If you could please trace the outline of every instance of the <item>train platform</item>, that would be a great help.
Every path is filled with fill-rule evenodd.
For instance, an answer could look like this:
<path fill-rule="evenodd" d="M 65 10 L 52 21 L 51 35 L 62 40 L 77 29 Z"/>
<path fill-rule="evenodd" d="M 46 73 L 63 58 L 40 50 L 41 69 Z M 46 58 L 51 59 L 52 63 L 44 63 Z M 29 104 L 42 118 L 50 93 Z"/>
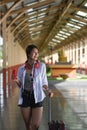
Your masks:
<path fill-rule="evenodd" d="M 40 126 L 39 130 L 48 130 L 48 121 L 51 120 L 56 120 L 60 121 L 61 120 L 64 122 L 66 126 L 66 130 L 87 130 L 87 80 L 70 80 L 66 79 L 68 80 L 49 80 L 49 87 L 53 90 L 54 94 L 54 95 L 51 99 L 51 119 L 49 119 L 49 101 L 48 97 L 45 98 L 44 105 L 44 109 L 42 121 Z M 25 130 L 25 126 L 20 112 L 20 108 L 17 106 L 18 100 L 18 95 L 19 91 L 17 87 L 13 86 L 13 87 L 7 85 L 5 90 L 3 89 L 3 85 L 2 76 L 0 73 L 0 130 Z"/>

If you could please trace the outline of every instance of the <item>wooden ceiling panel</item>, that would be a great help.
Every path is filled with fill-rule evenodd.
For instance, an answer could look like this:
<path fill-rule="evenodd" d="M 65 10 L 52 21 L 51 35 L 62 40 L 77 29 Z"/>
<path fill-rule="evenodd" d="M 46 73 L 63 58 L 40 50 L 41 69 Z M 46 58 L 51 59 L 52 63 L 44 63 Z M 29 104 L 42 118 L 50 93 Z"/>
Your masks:
<path fill-rule="evenodd" d="M 36 44 L 40 50 L 41 55 L 47 55 L 48 53 L 49 48 L 52 46 L 54 46 L 54 52 L 58 50 L 60 48 L 68 44 L 73 43 L 78 40 L 79 40 L 79 38 L 87 37 L 87 1 L 85 0 L 81 0 L 76 2 L 75 0 L 59 0 L 61 1 L 53 0 L 43 0 L 45 1 L 37 0 L 30 1 L 28 0 L 3 0 L 3 2 L 0 1 L 0 8 L 1 6 L 0 15 L 1 15 L 0 20 L 0 30 L 2 31 L 2 25 L 4 20 L 6 20 L 7 32 L 10 28 L 14 36 L 14 41 L 18 40 L 19 44 L 24 48 L 30 43 L 32 42 Z"/>

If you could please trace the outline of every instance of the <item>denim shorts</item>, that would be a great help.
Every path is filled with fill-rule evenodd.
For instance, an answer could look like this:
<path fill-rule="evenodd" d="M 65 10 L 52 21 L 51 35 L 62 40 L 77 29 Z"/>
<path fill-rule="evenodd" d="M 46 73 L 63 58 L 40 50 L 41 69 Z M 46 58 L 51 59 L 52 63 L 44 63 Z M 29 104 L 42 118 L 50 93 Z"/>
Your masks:
<path fill-rule="evenodd" d="M 21 105 L 18 106 L 23 107 L 32 107 L 30 108 L 42 107 L 43 105 L 43 101 L 38 103 L 35 103 L 34 93 L 33 89 L 32 91 L 29 91 L 23 90 L 22 95 L 23 101 Z"/>

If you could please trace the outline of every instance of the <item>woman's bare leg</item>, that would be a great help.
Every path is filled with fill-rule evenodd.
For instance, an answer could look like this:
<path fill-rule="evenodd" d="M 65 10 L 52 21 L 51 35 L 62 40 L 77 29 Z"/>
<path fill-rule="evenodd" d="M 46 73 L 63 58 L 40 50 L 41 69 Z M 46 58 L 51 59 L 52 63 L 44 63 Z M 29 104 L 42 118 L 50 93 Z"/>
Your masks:
<path fill-rule="evenodd" d="M 25 107 L 21 107 L 21 112 L 26 126 L 26 130 L 31 130 L 31 113 L 32 115 L 31 111 L 32 112 L 30 107 L 24 108 Z"/>
<path fill-rule="evenodd" d="M 43 107 L 35 107 L 37 108 L 32 108 L 32 130 L 38 130 L 39 127 L 41 122 L 43 110 Z"/>

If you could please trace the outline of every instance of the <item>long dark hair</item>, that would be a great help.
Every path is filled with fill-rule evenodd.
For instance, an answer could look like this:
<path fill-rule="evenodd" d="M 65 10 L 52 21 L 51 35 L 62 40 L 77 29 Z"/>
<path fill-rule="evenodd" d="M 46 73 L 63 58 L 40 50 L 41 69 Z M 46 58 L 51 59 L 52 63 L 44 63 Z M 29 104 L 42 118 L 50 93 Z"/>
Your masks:
<path fill-rule="evenodd" d="M 31 54 L 32 49 L 36 48 L 37 49 L 38 49 L 36 45 L 32 44 L 30 45 L 28 45 L 26 49 L 26 54 L 28 60 L 29 57 L 30 52 Z"/>

